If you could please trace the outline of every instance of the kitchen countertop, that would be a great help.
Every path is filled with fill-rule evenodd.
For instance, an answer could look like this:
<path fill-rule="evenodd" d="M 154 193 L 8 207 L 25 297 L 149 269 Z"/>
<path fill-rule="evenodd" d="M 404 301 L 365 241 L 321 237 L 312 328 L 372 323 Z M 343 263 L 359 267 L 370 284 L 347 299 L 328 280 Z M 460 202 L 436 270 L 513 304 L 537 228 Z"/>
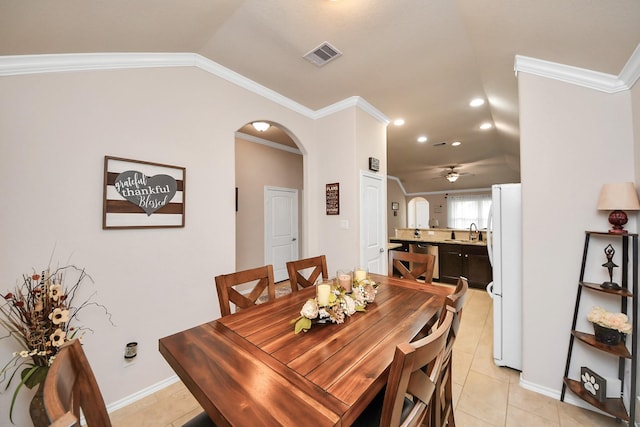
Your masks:
<path fill-rule="evenodd" d="M 399 242 L 422 243 L 429 243 L 452 244 L 457 244 L 479 246 L 487 246 L 486 241 L 480 241 L 478 240 L 472 241 L 465 239 L 453 239 L 447 238 L 443 239 L 436 236 L 422 236 L 418 238 L 412 237 L 404 237 L 400 238 L 390 237 L 389 240 L 391 242 Z"/>

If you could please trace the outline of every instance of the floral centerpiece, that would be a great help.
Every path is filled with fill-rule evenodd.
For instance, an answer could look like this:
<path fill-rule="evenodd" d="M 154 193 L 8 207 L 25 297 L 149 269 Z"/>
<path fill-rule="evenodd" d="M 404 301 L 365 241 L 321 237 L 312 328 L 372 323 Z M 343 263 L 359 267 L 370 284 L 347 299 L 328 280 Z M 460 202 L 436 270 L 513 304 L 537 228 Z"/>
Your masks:
<path fill-rule="evenodd" d="M 621 334 L 629 334 L 632 330 L 632 326 L 628 321 L 628 317 L 623 313 L 614 313 L 608 312 L 604 309 L 598 306 L 594 306 L 588 314 L 587 319 L 593 323 L 596 340 L 608 344 L 618 344 L 621 340 Z"/>
<path fill-rule="evenodd" d="M 290 322 L 295 324 L 294 329 L 295 335 L 302 331 L 307 332 L 311 327 L 314 322 L 323 323 L 343 323 L 346 317 L 356 313 L 366 311 L 366 305 L 374 301 L 378 284 L 368 279 L 364 279 L 354 283 L 350 294 L 345 291 L 345 289 L 337 285 L 332 286 L 329 298 L 329 304 L 325 306 L 319 306 L 317 298 L 307 300 L 300 311 L 300 316 Z"/>
<path fill-rule="evenodd" d="M 74 338 L 80 338 L 89 328 L 73 325 L 73 321 L 77 319 L 78 313 L 89 306 L 96 306 L 103 310 L 110 320 L 111 315 L 104 306 L 91 301 L 91 297 L 80 302 L 75 301 L 80 285 L 87 279 L 91 280 L 84 270 L 71 265 L 58 268 L 51 272 L 47 269 L 38 274 L 23 275 L 22 282 L 0 299 L 0 325 L 7 333 L 0 335 L 0 339 L 11 338 L 15 339 L 23 350 L 14 353 L 12 358 L 0 369 L 0 384 L 6 382 L 4 389 L 8 389 L 14 379 L 18 382 L 12 398 L 9 414 L 11 422 L 14 404 L 18 393 L 23 385 L 31 388 L 44 382 L 49 368 L 62 344 Z M 69 273 L 74 277 L 73 283 L 67 287 L 63 284 L 65 276 Z M 20 375 L 16 378 L 18 371 Z"/>

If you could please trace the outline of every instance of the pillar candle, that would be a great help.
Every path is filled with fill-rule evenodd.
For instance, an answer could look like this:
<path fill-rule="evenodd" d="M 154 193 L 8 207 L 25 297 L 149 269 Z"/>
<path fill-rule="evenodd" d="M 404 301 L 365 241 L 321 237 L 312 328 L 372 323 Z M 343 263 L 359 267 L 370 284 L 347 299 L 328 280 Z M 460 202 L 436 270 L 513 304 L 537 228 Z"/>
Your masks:
<path fill-rule="evenodd" d="M 324 282 L 316 285 L 317 291 L 317 297 L 318 305 L 321 306 L 328 306 L 329 304 L 329 299 L 331 288 L 330 284 L 328 283 L 324 283 Z"/>
<path fill-rule="evenodd" d="M 344 272 L 339 272 L 338 275 L 338 282 L 341 287 L 344 288 L 347 293 L 350 293 L 352 290 L 352 279 L 351 274 Z"/>
<path fill-rule="evenodd" d="M 367 274 L 365 270 L 361 270 L 359 269 L 355 271 L 355 279 L 356 281 L 360 281 L 366 279 L 366 276 Z"/>

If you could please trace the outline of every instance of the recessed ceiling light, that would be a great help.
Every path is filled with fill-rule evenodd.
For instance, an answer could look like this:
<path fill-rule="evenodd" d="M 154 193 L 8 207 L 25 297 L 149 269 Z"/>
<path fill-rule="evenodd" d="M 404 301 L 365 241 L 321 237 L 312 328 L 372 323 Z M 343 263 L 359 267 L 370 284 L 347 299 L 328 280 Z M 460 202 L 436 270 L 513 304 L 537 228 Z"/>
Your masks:
<path fill-rule="evenodd" d="M 480 129 L 485 130 L 492 128 L 492 124 L 487 122 L 484 123 L 480 125 Z"/>
<path fill-rule="evenodd" d="M 461 145 L 461 142 L 459 141 L 455 141 L 450 144 L 453 146 L 457 146 Z"/>
<path fill-rule="evenodd" d="M 395 122 L 393 122 L 395 126 L 401 126 L 405 124 L 405 120 L 400 118 L 395 120 L 393 121 Z"/>
<path fill-rule="evenodd" d="M 417 138 L 417 141 L 421 143 L 423 143 L 427 141 L 427 137 L 425 136 L 421 136 Z"/>
<path fill-rule="evenodd" d="M 472 100 L 471 100 L 469 105 L 472 107 L 478 107 L 484 104 L 484 99 L 480 98 L 476 98 Z"/>

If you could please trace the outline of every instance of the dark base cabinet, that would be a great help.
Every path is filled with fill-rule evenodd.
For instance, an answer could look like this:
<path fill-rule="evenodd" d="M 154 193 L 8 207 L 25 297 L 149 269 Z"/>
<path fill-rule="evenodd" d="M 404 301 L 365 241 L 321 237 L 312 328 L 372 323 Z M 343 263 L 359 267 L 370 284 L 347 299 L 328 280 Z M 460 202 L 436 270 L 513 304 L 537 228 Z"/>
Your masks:
<path fill-rule="evenodd" d="M 463 276 L 467 278 L 471 287 L 484 289 L 492 279 L 492 268 L 489 260 L 486 246 L 459 245 L 457 244 L 441 244 L 439 247 L 439 276 L 440 282 L 451 283 L 456 283 L 459 276 Z"/>

